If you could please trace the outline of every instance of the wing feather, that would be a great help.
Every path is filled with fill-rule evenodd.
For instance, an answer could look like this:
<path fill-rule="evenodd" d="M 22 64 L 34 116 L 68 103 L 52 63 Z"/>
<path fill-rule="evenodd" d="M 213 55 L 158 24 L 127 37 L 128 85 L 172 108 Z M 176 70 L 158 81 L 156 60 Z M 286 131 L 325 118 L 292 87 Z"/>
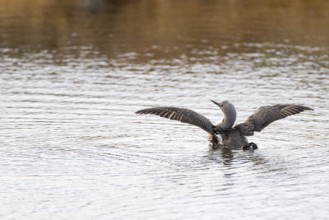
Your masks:
<path fill-rule="evenodd" d="M 255 131 L 261 132 L 260 131 L 262 130 L 267 126 L 273 122 L 277 120 L 282 119 L 288 116 L 294 115 L 302 112 L 306 110 L 314 110 L 310 108 L 302 105 L 289 104 L 281 105 L 283 104 L 278 104 L 276 105 L 268 106 L 264 106 L 257 109 L 251 116 L 250 115 L 246 121 L 235 126 L 236 129 L 240 130 L 240 132 L 244 135 L 248 136 L 253 135 Z"/>
<path fill-rule="evenodd" d="M 150 108 L 142 109 L 134 113 L 139 114 L 150 114 L 157 115 L 161 117 L 167 118 L 172 120 L 176 120 L 181 122 L 189 124 L 194 125 L 204 130 L 212 135 L 214 134 L 213 126 L 209 119 L 194 111 L 189 109 L 172 107 L 158 107 L 154 108 Z"/>

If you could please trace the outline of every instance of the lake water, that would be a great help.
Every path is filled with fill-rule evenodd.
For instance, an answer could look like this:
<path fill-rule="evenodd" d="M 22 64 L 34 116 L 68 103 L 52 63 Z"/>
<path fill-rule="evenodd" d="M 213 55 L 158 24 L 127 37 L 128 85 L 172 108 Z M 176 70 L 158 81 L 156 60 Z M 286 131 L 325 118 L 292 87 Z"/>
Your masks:
<path fill-rule="evenodd" d="M 86 0 L 64 1 L 13 0 L 0 2 L 0 219 L 6 219 L 255 219 L 327 219 L 329 215 L 329 49 L 329 2 L 325 0 L 307 1 L 283 0 L 249 1 L 155 1 L 134 1 Z M 255 151 L 209 151 L 206 132 L 198 128 L 154 116 L 142 116 L 134 114 L 138 109 L 157 106 L 173 106 L 190 108 L 204 115 L 214 122 L 221 119 L 223 115 L 210 99 L 218 101 L 228 100 L 234 104 L 238 112 L 238 122 L 242 122 L 260 106 L 279 103 L 295 103 L 305 105 L 315 109 L 274 123 L 248 140 L 258 144 L 259 149 Z"/>

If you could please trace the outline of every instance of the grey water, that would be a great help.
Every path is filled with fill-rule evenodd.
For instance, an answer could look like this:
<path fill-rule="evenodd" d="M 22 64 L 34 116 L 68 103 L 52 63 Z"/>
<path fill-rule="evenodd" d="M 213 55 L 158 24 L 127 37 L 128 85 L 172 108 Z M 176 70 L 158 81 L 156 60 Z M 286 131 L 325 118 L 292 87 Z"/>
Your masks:
<path fill-rule="evenodd" d="M 246 1 L 142 1 L 86 0 L 64 1 L 0 1 L 0 219 L 254 219 L 327 219 L 329 215 L 329 33 L 328 1 L 296 1 L 292 0 Z M 210 151 L 206 133 L 199 128 L 153 116 L 142 116 L 134 114 L 138 109 L 157 106 L 173 106 L 190 108 L 204 115 L 214 122 L 220 120 L 223 115 L 210 99 L 218 101 L 228 100 L 234 104 L 238 112 L 238 122 L 242 122 L 260 106 L 281 103 L 294 103 L 306 105 L 314 109 L 273 123 L 261 132 L 248 138 L 260 148 L 254 151 Z"/>

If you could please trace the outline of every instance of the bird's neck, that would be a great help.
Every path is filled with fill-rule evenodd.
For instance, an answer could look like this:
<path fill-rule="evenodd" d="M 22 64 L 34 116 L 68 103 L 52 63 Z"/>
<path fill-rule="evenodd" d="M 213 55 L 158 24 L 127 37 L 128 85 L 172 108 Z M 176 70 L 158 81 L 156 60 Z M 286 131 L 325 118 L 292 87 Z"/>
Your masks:
<path fill-rule="evenodd" d="M 225 113 L 224 111 L 224 115 L 225 115 L 222 121 L 218 126 L 223 130 L 227 130 L 233 127 L 234 124 L 236 119 L 236 111 L 230 111 L 229 113 Z"/>

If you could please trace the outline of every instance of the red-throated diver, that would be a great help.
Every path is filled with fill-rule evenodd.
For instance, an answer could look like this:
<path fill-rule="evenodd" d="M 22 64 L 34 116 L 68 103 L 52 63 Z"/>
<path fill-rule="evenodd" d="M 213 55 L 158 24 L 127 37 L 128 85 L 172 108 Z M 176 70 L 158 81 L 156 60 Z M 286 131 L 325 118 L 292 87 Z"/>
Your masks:
<path fill-rule="evenodd" d="M 268 106 L 259 107 L 251 116 L 249 116 L 245 122 L 238 124 L 233 127 L 236 119 L 236 111 L 234 105 L 227 101 L 224 101 L 220 103 L 210 100 L 214 103 L 221 109 L 224 114 L 224 118 L 221 122 L 214 125 L 211 123 L 209 119 L 190 109 L 171 107 L 159 107 L 142 109 L 136 112 L 136 114 L 152 114 L 173 120 L 175 120 L 197 126 L 209 133 L 209 139 L 212 144 L 212 148 L 215 149 L 221 147 L 236 149 L 250 149 L 248 148 L 256 149 L 257 145 L 253 143 L 248 143 L 246 136 L 252 136 L 256 130 L 259 132 L 271 123 L 275 121 L 304 111 L 305 110 L 314 110 L 303 105 L 287 104 L 279 104 Z M 216 134 L 220 134 L 221 142 Z"/>

